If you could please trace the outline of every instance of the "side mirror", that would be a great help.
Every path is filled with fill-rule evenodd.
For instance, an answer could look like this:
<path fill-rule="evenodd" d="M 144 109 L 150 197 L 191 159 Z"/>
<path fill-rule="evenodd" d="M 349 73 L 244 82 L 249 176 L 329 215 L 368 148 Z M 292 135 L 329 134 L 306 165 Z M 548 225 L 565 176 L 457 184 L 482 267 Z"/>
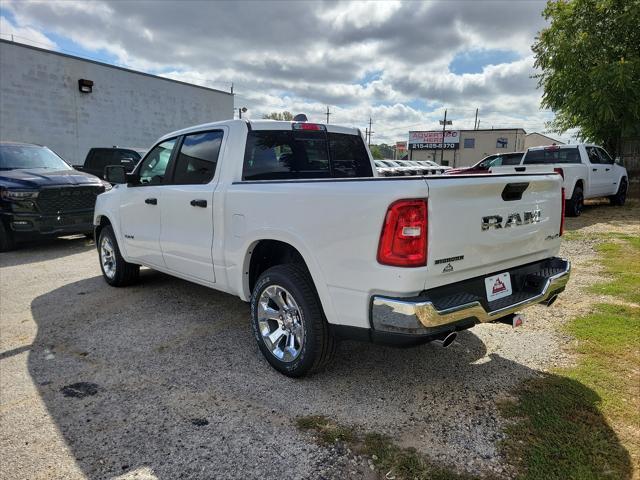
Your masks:
<path fill-rule="evenodd" d="M 113 184 L 122 184 L 127 183 L 125 167 L 120 165 L 110 165 L 105 167 L 104 172 L 104 179 Z"/>
<path fill-rule="evenodd" d="M 72 168 L 78 171 L 84 171 L 84 165 L 73 165 Z"/>
<path fill-rule="evenodd" d="M 624 165 L 623 161 L 620 157 L 616 157 L 614 160 L 615 164 L 617 164 L 621 166 L 623 166 Z"/>

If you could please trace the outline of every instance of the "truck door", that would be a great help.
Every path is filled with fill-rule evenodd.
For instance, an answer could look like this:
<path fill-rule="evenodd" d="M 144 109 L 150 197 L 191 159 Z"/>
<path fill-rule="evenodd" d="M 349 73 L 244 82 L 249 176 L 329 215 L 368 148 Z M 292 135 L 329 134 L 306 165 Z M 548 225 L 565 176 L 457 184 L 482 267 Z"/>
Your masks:
<path fill-rule="evenodd" d="M 603 180 L 603 195 L 613 195 L 617 193 L 618 187 L 618 181 L 617 174 L 614 167 L 614 160 L 603 148 L 597 147 L 596 149 L 598 152 L 601 160 L 601 164 L 604 169 L 602 178 Z"/>
<path fill-rule="evenodd" d="M 160 246 L 160 235 L 161 215 L 160 210 L 164 201 L 163 194 L 168 187 L 166 174 L 177 139 L 172 139 L 160 143 L 149 152 L 142 161 L 139 169 L 140 181 L 135 185 L 127 185 L 121 195 L 120 213 L 121 231 L 128 256 L 148 265 L 163 267 L 164 263 Z"/>
<path fill-rule="evenodd" d="M 185 135 L 177 149 L 171 175 L 171 184 L 164 193 L 161 214 L 161 224 L 160 243 L 166 267 L 187 277 L 211 283 L 215 282 L 212 251 L 213 241 L 213 213 L 214 189 L 217 182 L 216 168 L 224 136 L 224 128 Z"/>
<path fill-rule="evenodd" d="M 589 187 L 585 193 L 585 198 L 591 198 L 605 195 L 606 187 L 606 171 L 596 147 L 586 146 L 585 148 L 588 160 Z"/>

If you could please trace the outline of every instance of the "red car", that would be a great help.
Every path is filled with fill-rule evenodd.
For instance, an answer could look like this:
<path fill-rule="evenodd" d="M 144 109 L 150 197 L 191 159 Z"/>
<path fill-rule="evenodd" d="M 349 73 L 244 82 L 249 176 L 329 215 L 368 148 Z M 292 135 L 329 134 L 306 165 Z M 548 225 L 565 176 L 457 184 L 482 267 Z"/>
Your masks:
<path fill-rule="evenodd" d="M 489 155 L 476 164 L 470 167 L 456 168 L 450 169 L 445 172 L 446 175 L 473 174 L 478 174 L 489 173 L 489 169 L 492 167 L 510 165 L 519 165 L 525 152 L 511 152 L 509 153 L 504 153 Z"/>

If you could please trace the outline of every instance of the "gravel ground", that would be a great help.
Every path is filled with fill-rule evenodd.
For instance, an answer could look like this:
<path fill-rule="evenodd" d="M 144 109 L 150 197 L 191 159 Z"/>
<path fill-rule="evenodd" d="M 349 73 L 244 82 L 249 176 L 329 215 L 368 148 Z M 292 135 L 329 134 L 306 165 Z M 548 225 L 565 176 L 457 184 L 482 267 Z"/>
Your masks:
<path fill-rule="evenodd" d="M 0 479 L 75 478 L 171 479 L 180 478 L 319 478 L 372 477 L 365 459 L 356 459 L 340 446 L 330 449 L 318 446 L 309 435 L 297 431 L 293 422 L 297 416 L 319 414 L 372 431 L 389 434 L 400 444 L 414 447 L 442 463 L 474 473 L 496 472 L 508 476 L 496 451 L 504 425 L 494 404 L 521 381 L 549 368 L 572 361 L 564 351 L 573 339 L 556 333 L 555 325 L 587 310 L 596 299 L 580 292 L 580 288 L 601 278 L 595 264 L 594 239 L 565 242 L 561 253 L 573 260 L 574 274 L 565 293 L 552 308 L 537 307 L 527 310 L 525 326 L 514 330 L 502 324 L 482 325 L 461 334 L 448 350 L 432 344 L 409 349 L 396 349 L 345 341 L 331 369 L 304 380 L 287 379 L 271 369 L 261 357 L 250 332 L 248 306 L 236 298 L 145 269 L 139 285 L 125 289 L 110 288 L 102 281 L 94 245 L 85 239 L 71 238 L 26 247 L 0 256 Z M 604 205 L 588 208 L 580 219 L 567 219 L 567 229 L 588 232 L 620 231 L 640 235 L 638 202 L 621 209 Z"/>

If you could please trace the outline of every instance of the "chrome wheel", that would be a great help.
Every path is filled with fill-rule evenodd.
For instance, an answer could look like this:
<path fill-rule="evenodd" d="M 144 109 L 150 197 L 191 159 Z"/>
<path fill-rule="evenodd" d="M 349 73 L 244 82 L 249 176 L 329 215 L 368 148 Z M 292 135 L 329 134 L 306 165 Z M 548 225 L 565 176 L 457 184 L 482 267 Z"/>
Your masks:
<path fill-rule="evenodd" d="M 112 242 L 110 238 L 105 236 L 101 239 L 100 250 L 100 256 L 101 262 L 103 269 L 104 274 L 110 279 L 114 279 L 116 272 L 116 261 L 114 249 Z"/>
<path fill-rule="evenodd" d="M 270 285 L 261 293 L 257 307 L 257 317 L 260 333 L 265 344 L 273 356 L 284 362 L 292 362 L 299 356 L 304 344 L 304 331 L 302 314 L 294 297 L 285 289 L 278 285 Z"/>

